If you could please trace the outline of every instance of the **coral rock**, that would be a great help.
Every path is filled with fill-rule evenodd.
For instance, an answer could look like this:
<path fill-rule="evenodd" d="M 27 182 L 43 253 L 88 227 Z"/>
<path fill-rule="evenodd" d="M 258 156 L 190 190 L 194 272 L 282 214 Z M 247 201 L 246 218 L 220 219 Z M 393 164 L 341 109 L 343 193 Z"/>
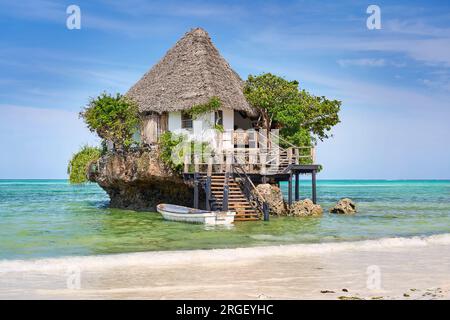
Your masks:
<path fill-rule="evenodd" d="M 323 210 L 321 206 L 313 203 L 310 199 L 307 199 L 295 202 L 290 206 L 289 211 L 289 215 L 292 216 L 306 217 L 307 216 L 319 216 L 323 214 Z"/>
<path fill-rule="evenodd" d="M 355 202 L 348 198 L 344 198 L 344 199 L 339 200 L 337 204 L 332 208 L 330 209 L 330 213 L 341 214 L 352 214 L 357 212 Z"/>

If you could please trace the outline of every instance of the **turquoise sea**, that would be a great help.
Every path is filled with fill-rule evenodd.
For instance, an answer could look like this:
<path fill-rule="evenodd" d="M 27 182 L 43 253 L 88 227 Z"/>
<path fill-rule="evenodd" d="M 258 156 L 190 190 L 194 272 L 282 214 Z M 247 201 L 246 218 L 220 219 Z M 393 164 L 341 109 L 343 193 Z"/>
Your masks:
<path fill-rule="evenodd" d="M 318 201 L 326 211 L 340 198 L 349 197 L 357 201 L 359 212 L 355 215 L 349 216 L 325 214 L 318 218 L 271 218 L 270 222 L 241 222 L 230 228 L 195 225 L 164 221 L 158 213 L 128 211 L 108 208 L 108 198 L 105 192 L 95 184 L 72 186 L 65 180 L 0 180 L 0 259 L 24 259 L 80 255 L 91 255 L 162 250 L 177 250 L 219 248 L 306 243 L 349 241 L 395 237 L 423 236 L 450 233 L 450 181 L 323 180 L 318 180 Z M 301 197 L 309 197 L 309 182 L 301 181 Z M 287 185 L 282 185 L 283 193 L 287 193 Z"/>

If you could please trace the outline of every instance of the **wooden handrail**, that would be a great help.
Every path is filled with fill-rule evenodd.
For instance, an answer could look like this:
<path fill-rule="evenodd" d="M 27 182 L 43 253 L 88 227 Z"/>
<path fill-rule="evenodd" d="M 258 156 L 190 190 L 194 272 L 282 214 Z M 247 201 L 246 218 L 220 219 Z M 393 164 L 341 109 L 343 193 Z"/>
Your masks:
<path fill-rule="evenodd" d="M 233 164 L 233 168 L 239 168 L 244 176 L 245 176 L 246 180 L 251 184 L 252 188 L 257 194 L 261 199 L 264 199 L 252 181 L 248 176 L 245 171 L 240 164 Z"/>
<path fill-rule="evenodd" d="M 255 196 L 251 194 L 253 190 L 256 194 L 256 199 L 253 200 L 258 204 L 254 205 L 252 201 L 249 201 L 255 209 L 260 210 L 262 211 L 264 216 L 264 220 L 267 221 L 269 220 L 269 207 L 267 202 L 265 199 L 256 187 L 253 182 L 247 174 L 240 164 L 233 164 L 233 170 L 240 178 L 245 180 L 249 185 L 250 183 L 250 187 L 243 183 L 244 188 L 251 189 L 247 191 L 249 192 L 247 196 L 249 200 Z M 259 204 L 260 208 L 257 208 Z M 241 173 L 238 172 L 240 169 Z"/>

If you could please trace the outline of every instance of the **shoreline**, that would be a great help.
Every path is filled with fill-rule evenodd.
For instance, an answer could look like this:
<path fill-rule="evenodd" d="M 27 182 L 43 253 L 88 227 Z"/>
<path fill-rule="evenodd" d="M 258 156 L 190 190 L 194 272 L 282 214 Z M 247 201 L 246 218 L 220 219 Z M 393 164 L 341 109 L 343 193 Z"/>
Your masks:
<path fill-rule="evenodd" d="M 450 253 L 450 233 L 426 237 L 388 238 L 373 240 L 312 244 L 302 244 L 228 249 L 143 252 L 97 256 L 67 257 L 31 260 L 0 260 L 0 299 L 16 298 L 21 299 L 185 299 L 421 299 L 450 299 Z"/>
<path fill-rule="evenodd" d="M 225 262 L 243 258 L 262 258 L 275 255 L 309 255 L 326 254 L 332 252 L 359 250 L 380 250 L 393 248 L 420 247 L 431 245 L 450 245 L 450 233 L 444 233 L 435 235 L 423 236 L 399 237 L 387 237 L 375 239 L 348 241 L 334 241 L 315 243 L 294 243 L 288 244 L 225 248 L 144 251 L 94 255 L 81 255 L 19 259 L 0 259 L 0 272 L 41 270 L 46 271 L 56 270 L 74 264 L 85 264 L 91 262 L 98 263 L 97 267 L 112 267 L 123 265 L 121 259 L 128 261 L 133 260 L 130 264 L 141 263 L 147 265 L 155 265 L 169 263 L 188 263 L 193 261 L 202 262 L 215 261 Z"/>

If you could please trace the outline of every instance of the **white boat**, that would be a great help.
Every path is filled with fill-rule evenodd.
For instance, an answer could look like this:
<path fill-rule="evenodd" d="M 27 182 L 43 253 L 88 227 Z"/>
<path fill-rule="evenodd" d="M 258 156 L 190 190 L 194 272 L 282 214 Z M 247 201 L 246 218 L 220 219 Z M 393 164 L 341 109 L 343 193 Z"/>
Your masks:
<path fill-rule="evenodd" d="M 157 207 L 157 211 L 162 214 L 163 218 L 167 220 L 183 222 L 204 224 L 213 225 L 228 225 L 233 223 L 234 221 L 235 212 L 229 211 L 209 211 L 197 209 L 181 206 L 169 204 L 158 204 Z"/>

